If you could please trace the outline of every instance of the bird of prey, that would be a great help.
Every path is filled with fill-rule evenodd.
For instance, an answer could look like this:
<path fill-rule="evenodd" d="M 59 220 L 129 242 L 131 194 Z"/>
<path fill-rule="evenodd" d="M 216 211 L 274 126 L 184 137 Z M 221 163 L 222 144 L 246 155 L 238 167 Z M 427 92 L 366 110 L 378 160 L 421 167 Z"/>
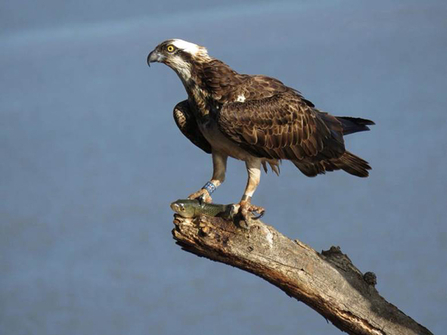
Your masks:
<path fill-rule="evenodd" d="M 177 73 L 189 97 L 175 106 L 173 112 L 175 121 L 181 132 L 193 143 L 207 153 L 212 154 L 213 170 L 212 178 L 198 191 L 190 195 L 191 200 L 197 198 L 211 203 L 211 193 L 224 182 L 228 156 L 245 162 L 248 174 L 248 181 L 243 195 L 239 203 L 241 216 L 245 219 L 249 218 L 252 212 L 264 213 L 264 209 L 251 203 L 251 199 L 260 181 L 261 165 L 267 173 L 267 164 L 279 175 L 278 163 L 282 160 L 289 160 L 306 176 L 312 177 L 327 171 L 342 170 L 359 177 L 367 177 L 370 166 L 366 161 L 346 150 L 343 136 L 352 133 L 369 130 L 368 125 L 373 125 L 374 121 L 353 117 L 336 117 L 316 109 L 313 103 L 303 97 L 300 92 L 285 85 L 279 80 L 262 75 L 239 74 L 221 61 L 210 56 L 204 47 L 178 39 L 170 39 L 159 44 L 147 57 L 147 63 L 157 62 L 164 63 Z"/>

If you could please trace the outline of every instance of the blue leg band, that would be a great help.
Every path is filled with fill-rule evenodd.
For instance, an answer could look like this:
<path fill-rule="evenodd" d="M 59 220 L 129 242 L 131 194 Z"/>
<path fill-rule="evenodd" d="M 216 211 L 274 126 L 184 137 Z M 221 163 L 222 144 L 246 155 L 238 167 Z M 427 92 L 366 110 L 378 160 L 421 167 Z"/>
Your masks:
<path fill-rule="evenodd" d="M 206 189 L 210 195 L 215 191 L 217 187 L 212 183 L 211 182 L 207 182 L 202 188 L 202 189 Z"/>

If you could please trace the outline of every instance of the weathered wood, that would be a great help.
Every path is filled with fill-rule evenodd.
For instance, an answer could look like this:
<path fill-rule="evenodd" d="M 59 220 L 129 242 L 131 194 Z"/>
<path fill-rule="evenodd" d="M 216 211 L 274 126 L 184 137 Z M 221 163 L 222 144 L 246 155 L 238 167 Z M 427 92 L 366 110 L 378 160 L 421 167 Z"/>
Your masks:
<path fill-rule="evenodd" d="M 232 222 L 219 218 L 203 216 L 193 219 L 185 219 L 175 215 L 173 235 L 178 244 L 185 250 L 194 254 L 234 266 L 263 278 L 279 288 L 289 295 L 303 302 L 329 320 L 341 330 L 350 334 L 375 335 L 391 335 L 432 334 L 429 330 L 419 324 L 381 297 L 375 288 L 376 278 L 370 271 L 364 275 L 355 267 L 347 256 L 342 253 L 338 247 L 332 247 L 327 251 L 320 253 L 298 240 L 293 241 L 259 220 L 251 222 L 248 229 L 240 229 Z"/>

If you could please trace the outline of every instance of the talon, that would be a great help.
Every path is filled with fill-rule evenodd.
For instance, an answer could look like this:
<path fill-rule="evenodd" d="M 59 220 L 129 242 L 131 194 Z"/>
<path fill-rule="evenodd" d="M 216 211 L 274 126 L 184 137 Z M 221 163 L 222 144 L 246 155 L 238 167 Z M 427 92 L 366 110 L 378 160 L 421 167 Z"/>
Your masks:
<path fill-rule="evenodd" d="M 258 220 L 259 219 L 264 215 L 265 211 L 266 210 L 262 207 L 256 206 L 250 203 L 249 201 L 244 200 L 239 203 L 240 207 L 239 211 L 242 218 L 242 219 L 246 221 L 250 219 L 254 220 Z M 258 215 L 254 215 L 255 212 Z"/>
<path fill-rule="evenodd" d="M 212 203 L 212 199 L 209 193 L 206 189 L 202 189 L 188 196 L 188 199 L 196 199 L 201 203 Z"/>
<path fill-rule="evenodd" d="M 257 211 L 257 210 L 252 213 L 257 213 L 258 215 L 252 218 L 255 220 L 257 220 L 263 217 L 265 213 L 265 209 L 264 209 L 260 212 Z"/>

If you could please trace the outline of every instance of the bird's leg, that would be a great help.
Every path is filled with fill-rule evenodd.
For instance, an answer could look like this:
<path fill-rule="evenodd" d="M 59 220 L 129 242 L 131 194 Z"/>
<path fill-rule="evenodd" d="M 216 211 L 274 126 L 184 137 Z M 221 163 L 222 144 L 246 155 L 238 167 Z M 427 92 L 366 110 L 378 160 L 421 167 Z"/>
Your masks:
<path fill-rule="evenodd" d="M 264 208 L 251 204 L 251 199 L 260 181 L 261 169 L 261 159 L 255 159 L 246 162 L 246 164 L 248 175 L 248 179 L 244 194 L 239 204 L 240 206 L 239 211 L 241 215 L 243 220 L 247 221 L 249 218 L 249 213 L 255 212 L 259 214 L 258 218 L 264 214 L 265 210 Z"/>
<path fill-rule="evenodd" d="M 210 181 L 205 184 L 200 190 L 192 194 L 187 198 L 192 199 L 199 199 L 205 202 L 210 203 L 212 202 L 211 193 L 219 186 L 224 182 L 226 169 L 227 159 L 228 156 L 222 153 L 213 151 L 212 153 L 213 165 L 213 175 Z"/>

